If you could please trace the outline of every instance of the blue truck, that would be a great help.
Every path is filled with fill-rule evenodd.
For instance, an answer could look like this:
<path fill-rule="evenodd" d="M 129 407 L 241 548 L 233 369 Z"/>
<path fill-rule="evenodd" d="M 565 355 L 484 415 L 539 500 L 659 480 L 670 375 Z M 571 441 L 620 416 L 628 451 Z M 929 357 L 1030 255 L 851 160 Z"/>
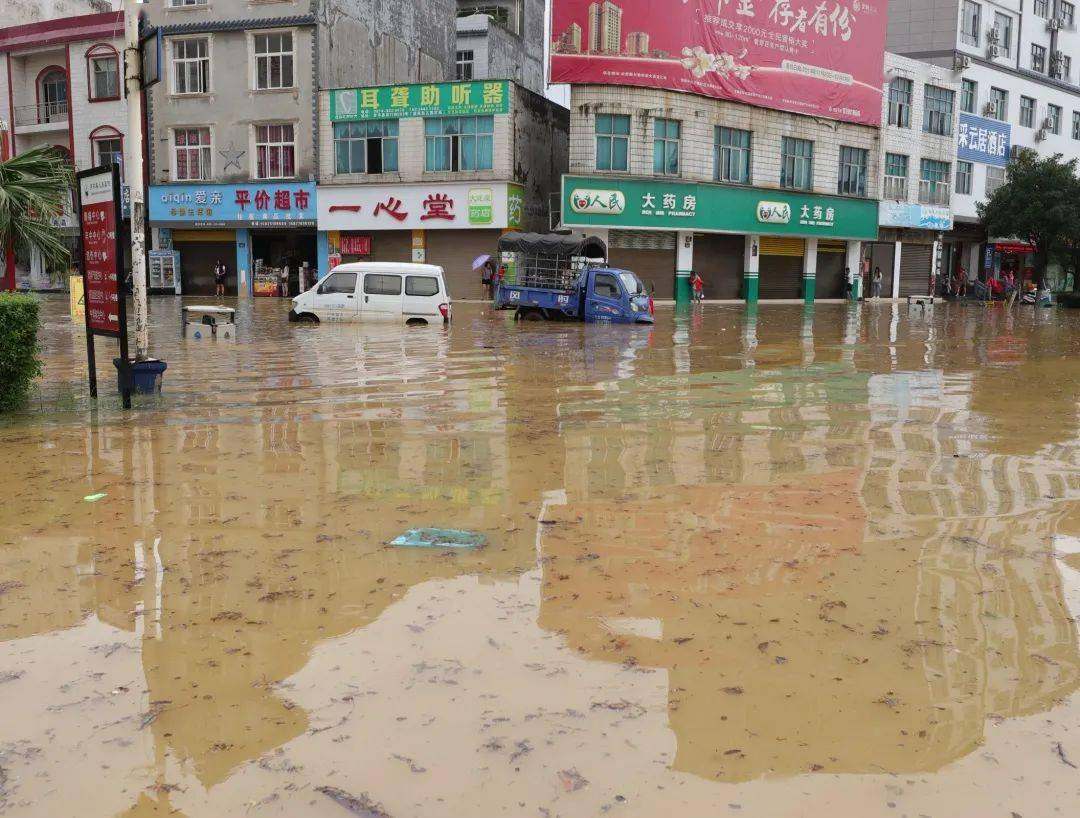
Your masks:
<path fill-rule="evenodd" d="M 632 323 L 653 324 L 652 301 L 635 272 L 608 266 L 602 262 L 607 252 L 603 241 L 595 237 L 576 237 L 559 233 L 537 234 L 510 232 L 499 239 L 500 258 L 513 258 L 515 274 L 513 283 L 505 281 L 506 264 L 501 266 L 494 292 L 494 306 L 501 310 L 514 310 L 516 320 L 573 320 L 591 322 Z"/>

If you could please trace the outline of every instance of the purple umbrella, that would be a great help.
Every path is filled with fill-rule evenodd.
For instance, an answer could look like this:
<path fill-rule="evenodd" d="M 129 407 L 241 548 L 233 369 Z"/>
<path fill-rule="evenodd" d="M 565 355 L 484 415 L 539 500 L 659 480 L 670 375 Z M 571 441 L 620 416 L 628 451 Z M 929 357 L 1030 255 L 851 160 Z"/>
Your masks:
<path fill-rule="evenodd" d="M 485 264 L 491 259 L 491 255 L 481 255 L 474 259 L 472 263 L 472 270 L 477 270 Z"/>

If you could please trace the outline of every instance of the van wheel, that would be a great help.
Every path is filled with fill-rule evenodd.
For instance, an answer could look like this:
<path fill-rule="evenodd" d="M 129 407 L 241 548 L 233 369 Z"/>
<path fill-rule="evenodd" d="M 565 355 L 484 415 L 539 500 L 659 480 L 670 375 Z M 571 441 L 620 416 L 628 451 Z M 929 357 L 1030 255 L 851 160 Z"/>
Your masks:
<path fill-rule="evenodd" d="M 305 313 L 298 315 L 297 320 L 299 323 L 310 324 L 314 324 L 319 323 L 319 319 L 315 315 L 308 313 Z"/>
<path fill-rule="evenodd" d="M 414 318 L 409 318 L 406 322 L 406 326 L 425 326 L 429 323 L 425 319 L 416 317 L 412 317 Z"/>

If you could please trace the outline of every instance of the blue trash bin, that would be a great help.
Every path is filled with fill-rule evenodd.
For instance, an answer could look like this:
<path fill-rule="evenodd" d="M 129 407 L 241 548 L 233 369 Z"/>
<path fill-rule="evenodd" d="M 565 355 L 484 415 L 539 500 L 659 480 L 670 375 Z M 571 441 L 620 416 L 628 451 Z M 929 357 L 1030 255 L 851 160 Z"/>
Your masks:
<path fill-rule="evenodd" d="M 166 362 L 156 359 L 149 359 L 142 361 L 131 360 L 129 364 L 131 377 L 131 392 L 143 394 L 152 394 L 161 392 L 162 373 L 168 368 Z M 124 370 L 122 359 L 114 357 L 113 361 L 118 373 L 117 379 L 118 391 L 123 392 L 124 388 Z"/>

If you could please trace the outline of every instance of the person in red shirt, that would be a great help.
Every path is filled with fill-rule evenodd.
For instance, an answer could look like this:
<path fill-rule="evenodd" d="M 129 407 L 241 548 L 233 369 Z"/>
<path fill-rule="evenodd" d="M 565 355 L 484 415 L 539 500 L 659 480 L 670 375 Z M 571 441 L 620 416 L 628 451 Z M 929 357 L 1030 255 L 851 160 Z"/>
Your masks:
<path fill-rule="evenodd" d="M 703 286 L 704 286 L 702 277 L 696 271 L 692 272 L 690 281 L 692 288 L 693 296 L 693 300 L 698 301 L 702 301 L 704 298 Z"/>

